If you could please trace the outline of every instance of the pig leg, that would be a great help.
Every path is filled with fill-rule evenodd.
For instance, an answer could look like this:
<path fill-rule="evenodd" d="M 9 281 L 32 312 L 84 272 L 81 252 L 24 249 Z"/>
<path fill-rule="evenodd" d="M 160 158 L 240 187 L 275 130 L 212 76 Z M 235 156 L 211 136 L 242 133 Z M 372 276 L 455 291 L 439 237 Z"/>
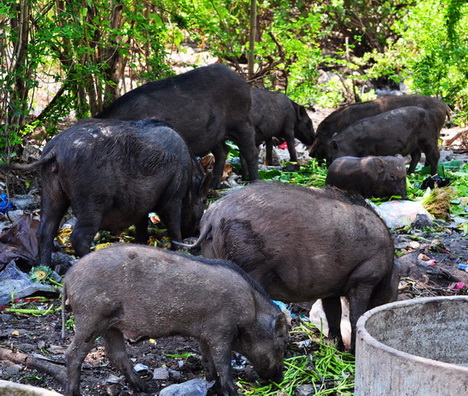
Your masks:
<path fill-rule="evenodd" d="M 70 204 L 66 196 L 62 193 L 52 195 L 44 188 L 41 207 L 41 221 L 37 233 L 40 255 L 40 265 L 51 266 L 51 257 L 53 242 L 58 230 L 61 220 L 65 214 Z"/>
<path fill-rule="evenodd" d="M 258 180 L 258 151 L 255 144 L 255 131 L 253 127 L 246 123 L 244 125 L 240 125 L 235 131 L 230 131 L 230 135 L 239 148 L 240 153 L 247 163 L 249 178 L 251 182 Z"/>
<path fill-rule="evenodd" d="M 411 155 L 410 167 L 409 165 L 408 173 L 413 173 L 421 157 L 421 151 L 418 149 L 409 154 Z"/>
<path fill-rule="evenodd" d="M 438 172 L 438 164 L 440 157 L 440 153 L 437 147 L 431 147 L 429 144 L 427 147 L 423 147 L 426 158 L 427 163 L 430 165 L 431 169 L 431 175 L 433 176 L 437 174 Z"/>
<path fill-rule="evenodd" d="M 273 140 L 270 138 L 265 140 L 265 153 L 266 151 L 265 160 L 265 164 L 268 165 L 272 165 L 273 163 Z"/>
<path fill-rule="evenodd" d="M 102 335 L 105 343 L 106 354 L 112 363 L 119 371 L 123 373 L 127 380 L 136 391 L 147 392 L 147 386 L 141 378 L 134 371 L 125 349 L 125 343 L 123 335 L 118 329 L 110 328 Z"/>
<path fill-rule="evenodd" d="M 349 302 L 350 315 L 351 331 L 351 343 L 350 352 L 354 353 L 355 349 L 356 335 L 356 325 L 359 318 L 363 314 L 367 311 L 369 307 L 369 302 L 375 285 L 363 284 L 357 284 L 354 288 L 350 289 L 346 296 Z"/>
<path fill-rule="evenodd" d="M 102 219 L 100 211 L 93 216 L 93 211 L 90 207 L 83 215 L 77 215 L 77 222 L 73 232 L 70 237 L 70 240 L 73 247 L 78 256 L 82 257 L 90 252 L 90 246 L 95 236 L 99 229 Z"/>
<path fill-rule="evenodd" d="M 213 176 L 211 186 L 214 189 L 218 189 L 222 176 L 227 157 L 229 151 L 229 147 L 223 142 L 216 146 L 211 150 L 213 154 L 215 159 L 215 163 L 213 169 Z"/>
<path fill-rule="evenodd" d="M 338 297 L 331 297 L 322 299 L 322 305 L 327 319 L 329 330 L 328 338 L 332 340 L 336 340 L 338 349 L 343 351 L 345 349 L 341 333 L 341 313 L 342 315 L 341 302 L 339 295 Z"/>
<path fill-rule="evenodd" d="M 84 360 L 88 353 L 90 352 L 94 345 L 95 340 L 98 334 L 94 332 L 89 333 L 87 332 L 81 332 L 77 330 L 72 342 L 66 351 L 65 356 L 68 380 L 65 394 L 68 396 L 75 396 L 80 395 L 80 385 L 81 367 Z"/>
<path fill-rule="evenodd" d="M 144 217 L 136 222 L 135 223 L 135 243 L 144 244 L 148 243 L 148 218 L 149 217 L 145 216 Z"/>
<path fill-rule="evenodd" d="M 212 340 L 208 343 L 204 341 L 199 341 L 200 348 L 203 358 L 203 364 L 207 364 L 207 380 L 210 381 L 215 380 L 219 378 L 219 382 L 216 382 L 214 390 L 219 394 L 225 396 L 237 396 L 238 394 L 232 378 L 231 365 L 231 349 L 221 348 L 220 345 L 226 344 L 230 344 L 229 335 L 224 335 L 216 340 Z"/>
<path fill-rule="evenodd" d="M 206 380 L 209 382 L 216 381 L 215 389 L 219 387 L 219 380 L 210 350 L 210 349 L 207 343 L 199 339 L 199 346 L 202 357 L 202 362 L 205 373 Z"/>
<path fill-rule="evenodd" d="M 295 140 L 294 135 L 287 134 L 285 138 L 285 140 L 287 144 L 291 162 L 297 162 L 297 155 L 295 147 Z M 294 131 L 294 127 L 292 125 L 291 127 L 291 131 Z"/>
<path fill-rule="evenodd" d="M 181 200 L 174 200 L 169 203 L 165 205 L 163 210 L 160 210 L 159 214 L 164 224 L 167 228 L 168 232 L 170 238 L 181 243 L 182 239 L 181 230 L 181 225 L 182 213 L 181 215 L 182 208 L 182 204 Z"/>

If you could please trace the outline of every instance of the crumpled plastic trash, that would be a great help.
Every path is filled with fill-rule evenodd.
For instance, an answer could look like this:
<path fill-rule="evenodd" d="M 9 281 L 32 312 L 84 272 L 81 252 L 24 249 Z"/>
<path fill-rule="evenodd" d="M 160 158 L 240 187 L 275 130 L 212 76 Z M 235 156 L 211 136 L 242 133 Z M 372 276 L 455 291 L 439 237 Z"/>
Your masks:
<path fill-rule="evenodd" d="M 433 216 L 426 210 L 420 202 L 403 200 L 396 200 L 385 202 L 379 205 L 376 205 L 369 201 L 369 203 L 390 229 L 400 228 L 411 225 L 415 221 L 418 214 L 422 214 L 428 217 L 432 223 L 434 219 Z"/>
<path fill-rule="evenodd" d="M 14 209 L 14 207 L 12 203 L 8 198 L 6 194 L 2 192 L 0 195 L 0 212 L 2 213 L 6 213 L 6 212 Z"/>
<path fill-rule="evenodd" d="M 29 275 L 19 270 L 13 260 L 0 272 L 0 305 L 5 305 L 12 301 L 12 300 L 29 296 L 37 292 L 60 293 L 60 289 L 54 286 L 35 282 L 30 279 Z"/>
<path fill-rule="evenodd" d="M 323 309 L 322 300 L 320 299 L 313 304 L 309 314 L 309 318 L 312 324 L 313 324 L 326 336 L 328 336 L 329 328 L 325 313 Z M 351 343 L 351 326 L 349 316 L 349 304 L 345 297 L 341 297 L 341 302 L 342 312 L 340 326 L 341 333 L 343 338 L 343 342 L 346 348 L 349 348 Z"/>
<path fill-rule="evenodd" d="M 215 381 L 208 382 L 203 379 L 193 379 L 183 383 L 171 385 L 164 388 L 160 391 L 159 396 L 203 396 L 207 395 L 208 389 L 214 385 Z"/>
<path fill-rule="evenodd" d="M 21 261 L 25 261 L 29 264 L 33 263 L 38 253 L 38 244 L 36 234 L 39 224 L 38 220 L 33 219 L 32 215 L 24 214 L 12 225 L 10 229 L 0 236 L 0 270 L 12 260 L 15 260 L 19 266 Z"/>

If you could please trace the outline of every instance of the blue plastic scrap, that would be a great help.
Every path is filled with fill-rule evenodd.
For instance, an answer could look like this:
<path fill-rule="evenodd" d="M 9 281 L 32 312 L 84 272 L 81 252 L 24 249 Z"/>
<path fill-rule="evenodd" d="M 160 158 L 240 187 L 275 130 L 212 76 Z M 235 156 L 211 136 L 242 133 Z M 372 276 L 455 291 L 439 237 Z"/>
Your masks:
<path fill-rule="evenodd" d="M 2 213 L 6 213 L 6 212 L 14 209 L 14 207 L 12 203 L 8 198 L 6 194 L 2 192 L 0 195 L 0 212 Z"/>

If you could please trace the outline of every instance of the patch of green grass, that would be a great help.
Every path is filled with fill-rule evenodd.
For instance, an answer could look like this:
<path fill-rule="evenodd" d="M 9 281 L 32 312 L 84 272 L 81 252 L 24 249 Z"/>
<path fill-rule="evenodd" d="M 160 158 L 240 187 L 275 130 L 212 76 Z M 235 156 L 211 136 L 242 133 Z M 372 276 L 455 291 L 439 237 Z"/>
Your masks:
<path fill-rule="evenodd" d="M 313 159 L 306 164 L 301 165 L 299 170 L 290 172 L 283 171 L 275 168 L 263 169 L 259 169 L 259 178 L 262 180 L 270 180 L 301 185 L 307 187 L 324 187 L 327 171 L 326 166 L 318 164 L 317 160 Z M 289 163 L 284 163 L 283 166 L 285 166 Z"/>
<path fill-rule="evenodd" d="M 291 330 L 291 334 L 299 335 L 314 346 L 303 354 L 285 359 L 285 367 L 284 378 L 281 383 L 269 383 L 264 386 L 257 383 L 249 383 L 245 381 L 239 381 L 238 385 L 244 395 L 260 395 L 264 396 L 283 395 L 291 396 L 295 395 L 298 387 L 308 385 L 313 388 L 314 395 L 352 395 L 354 390 L 355 365 L 354 356 L 337 350 L 335 346 L 328 343 L 321 336 L 317 336 L 317 328 L 309 322 L 303 322 Z"/>

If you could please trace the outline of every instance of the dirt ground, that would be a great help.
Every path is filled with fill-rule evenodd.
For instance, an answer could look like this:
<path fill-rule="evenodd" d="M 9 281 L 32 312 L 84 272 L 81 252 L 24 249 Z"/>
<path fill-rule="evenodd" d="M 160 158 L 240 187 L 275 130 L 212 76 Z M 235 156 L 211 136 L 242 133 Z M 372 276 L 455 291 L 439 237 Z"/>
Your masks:
<path fill-rule="evenodd" d="M 0 360 L 5 351 L 15 357 L 0 361 L 0 378 L 18 383 L 27 384 L 62 392 L 64 386 L 57 379 L 64 378 L 64 352 L 74 334 L 69 329 L 64 340 L 60 338 L 61 326 L 60 312 L 39 317 L 33 317 L 14 315 L 2 312 L 0 316 Z M 433 233 L 412 230 L 408 233 L 394 233 L 395 244 L 400 252 L 405 251 L 410 270 L 409 275 L 402 280 L 399 300 L 423 296 L 457 295 L 461 292 L 454 288 L 458 281 L 468 284 L 468 273 L 457 269 L 457 264 L 468 263 L 467 235 L 442 226 L 439 232 Z M 195 378 L 203 378 L 202 366 L 196 342 L 191 339 L 180 337 L 145 341 L 135 344 L 128 344 L 127 350 L 136 368 L 140 367 L 140 375 L 147 380 L 151 394 L 158 394 L 162 388 L 173 383 L 179 383 Z M 88 356 L 82 369 L 82 392 L 87 395 L 136 395 L 140 394 L 130 389 L 119 372 L 112 367 L 106 359 L 101 341 L 97 340 L 96 348 Z M 253 370 L 240 359 L 235 365 L 234 375 L 239 379 L 254 381 L 258 378 Z M 36 303 L 34 306 L 48 308 L 52 303 L 56 308 L 61 304 L 57 298 L 50 301 Z M 305 352 L 294 347 L 295 341 L 300 341 L 300 337 L 291 341 L 288 355 L 292 356 Z M 39 365 L 40 369 L 33 369 L 35 363 Z"/>
<path fill-rule="evenodd" d="M 416 226 L 392 233 L 397 254 L 401 257 L 408 269 L 407 275 L 401 280 L 399 300 L 427 296 L 443 296 L 467 293 L 468 277 L 468 272 L 458 270 L 458 264 L 468 264 L 468 235 L 450 221 L 438 223 L 429 229 Z M 67 330 L 66 338 L 62 340 L 60 336 L 61 328 L 60 312 L 45 315 L 40 317 L 12 314 L 0 310 L 0 379 L 37 386 L 61 392 L 64 390 L 62 381 L 65 377 L 64 352 L 72 337 L 72 331 Z M 202 367 L 196 341 L 186 338 L 177 337 L 165 339 L 150 340 L 135 344 L 128 344 L 127 350 L 139 373 L 147 382 L 150 388 L 150 394 L 158 394 L 161 389 L 173 383 L 179 383 L 196 378 L 203 378 Z M 84 395 L 140 395 L 129 388 L 120 373 L 111 366 L 105 356 L 101 340 L 98 339 L 96 347 L 88 356 L 83 367 L 81 384 Z M 258 379 L 257 375 L 241 357 L 236 356 L 234 374 L 236 378 L 251 381 Z M 50 301 L 32 303 L 34 306 L 46 309 L 52 305 L 56 308 L 61 304 L 56 295 L 51 295 Z M 288 355 L 304 354 L 304 351 L 295 347 L 295 341 L 300 341 L 300 334 L 291 340 Z M 313 113 L 314 125 L 329 112 L 325 111 L 319 114 Z"/>

